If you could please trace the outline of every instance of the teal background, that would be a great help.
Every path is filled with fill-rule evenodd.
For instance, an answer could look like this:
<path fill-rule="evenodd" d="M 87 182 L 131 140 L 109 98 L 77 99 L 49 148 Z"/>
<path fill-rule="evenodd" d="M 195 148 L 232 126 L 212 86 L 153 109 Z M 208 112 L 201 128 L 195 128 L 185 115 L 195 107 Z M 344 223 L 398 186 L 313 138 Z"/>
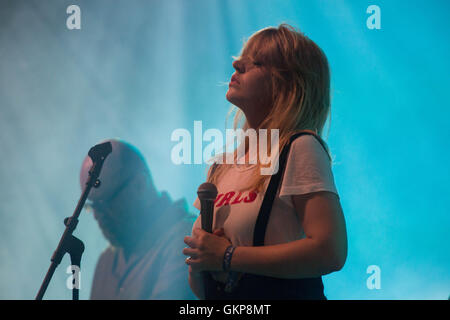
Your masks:
<path fill-rule="evenodd" d="M 328 299 L 447 299 L 450 293 L 449 216 L 449 147 L 449 2 L 436 0 L 344 1 L 191 0 L 119 1 L 8 1 L 0 2 L 0 299 L 33 299 L 48 268 L 50 258 L 64 229 L 63 218 L 71 214 L 80 195 L 78 176 L 82 160 L 91 146 L 105 138 L 119 137 L 136 145 L 147 158 L 157 189 L 169 191 L 173 199 L 186 198 L 192 211 L 198 185 L 204 182 L 206 165 L 174 165 L 169 157 L 174 144 L 169 138 L 176 128 L 187 128 L 192 134 L 194 120 L 202 120 L 204 131 L 209 128 L 225 129 L 225 121 L 230 105 L 224 98 L 232 72 L 232 55 L 238 55 L 244 39 L 261 28 L 287 22 L 299 28 L 326 52 L 332 75 L 332 112 L 324 136 L 334 156 L 333 172 L 347 222 L 349 245 L 348 259 L 343 270 L 323 277 Z M 97 258 L 106 244 L 91 214 L 83 211 L 75 234 L 84 241 L 86 248 L 82 263 L 81 298 L 87 300 Z M 45 299 L 71 299 L 71 293 L 65 286 L 69 258 L 65 257 L 47 291 Z M 68 30 L 66 7 L 76 3 L 81 9 L 81 30 Z M 377 4 L 381 11 L 381 30 L 371 30 L 366 27 L 367 6 Z M 365 272 L 370 265 L 378 265 L 381 271 L 381 289 L 369 290 L 365 282 L 370 275 Z"/>

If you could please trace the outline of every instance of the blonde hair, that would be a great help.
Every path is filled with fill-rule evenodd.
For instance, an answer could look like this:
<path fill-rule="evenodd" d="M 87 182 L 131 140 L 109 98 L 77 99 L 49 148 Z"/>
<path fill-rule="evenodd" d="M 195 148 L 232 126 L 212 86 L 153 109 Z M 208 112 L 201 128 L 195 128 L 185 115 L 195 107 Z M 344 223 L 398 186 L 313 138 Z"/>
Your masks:
<path fill-rule="evenodd" d="M 238 59 L 244 57 L 259 63 L 270 71 L 272 92 L 272 106 L 269 113 L 256 130 L 261 129 L 279 129 L 279 150 L 281 151 L 295 132 L 306 130 L 312 131 L 321 139 L 323 129 L 330 111 L 330 73 L 328 61 L 323 51 L 311 40 L 301 32 L 288 24 L 281 24 L 277 27 L 269 27 L 259 30 L 250 37 L 245 44 Z M 268 176 L 258 174 L 261 165 L 259 161 L 255 168 L 255 175 L 246 188 L 261 191 Z M 218 165 L 212 173 L 210 168 L 209 182 L 216 184 L 221 176 L 226 173 L 230 165 Z M 245 120 L 244 113 L 236 108 L 231 108 L 236 110 L 234 120 L 234 130 Z M 241 127 L 244 131 L 248 126 L 246 120 Z M 235 160 L 237 157 L 237 148 L 234 152 Z M 246 143 L 247 139 L 242 143 Z"/>

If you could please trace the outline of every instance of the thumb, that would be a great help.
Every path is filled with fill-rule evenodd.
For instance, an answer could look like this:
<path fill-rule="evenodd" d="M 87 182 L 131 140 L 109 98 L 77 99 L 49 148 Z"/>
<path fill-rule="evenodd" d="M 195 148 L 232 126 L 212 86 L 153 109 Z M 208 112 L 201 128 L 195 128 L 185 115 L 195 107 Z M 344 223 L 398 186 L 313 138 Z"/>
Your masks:
<path fill-rule="evenodd" d="M 213 232 L 214 235 L 219 236 L 221 237 L 225 235 L 224 230 L 225 229 L 221 228 L 219 229 L 215 229 Z"/>

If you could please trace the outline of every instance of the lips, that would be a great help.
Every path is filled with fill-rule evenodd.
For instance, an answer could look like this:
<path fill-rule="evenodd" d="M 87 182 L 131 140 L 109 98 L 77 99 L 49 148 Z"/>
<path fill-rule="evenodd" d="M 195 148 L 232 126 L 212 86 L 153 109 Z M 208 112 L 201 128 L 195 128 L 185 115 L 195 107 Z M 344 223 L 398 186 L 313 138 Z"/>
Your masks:
<path fill-rule="evenodd" d="M 230 84 L 239 84 L 239 80 L 238 80 L 236 75 L 233 75 L 231 79 Z"/>

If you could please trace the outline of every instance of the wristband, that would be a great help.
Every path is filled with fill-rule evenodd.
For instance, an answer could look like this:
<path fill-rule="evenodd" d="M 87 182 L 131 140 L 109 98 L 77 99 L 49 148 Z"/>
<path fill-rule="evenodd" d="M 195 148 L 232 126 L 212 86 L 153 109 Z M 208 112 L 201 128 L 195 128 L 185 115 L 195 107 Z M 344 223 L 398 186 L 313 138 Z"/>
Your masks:
<path fill-rule="evenodd" d="M 229 271 L 231 266 L 231 263 L 232 255 L 236 247 L 232 245 L 231 245 L 227 247 L 224 254 L 223 263 L 222 265 L 223 271 Z"/>

